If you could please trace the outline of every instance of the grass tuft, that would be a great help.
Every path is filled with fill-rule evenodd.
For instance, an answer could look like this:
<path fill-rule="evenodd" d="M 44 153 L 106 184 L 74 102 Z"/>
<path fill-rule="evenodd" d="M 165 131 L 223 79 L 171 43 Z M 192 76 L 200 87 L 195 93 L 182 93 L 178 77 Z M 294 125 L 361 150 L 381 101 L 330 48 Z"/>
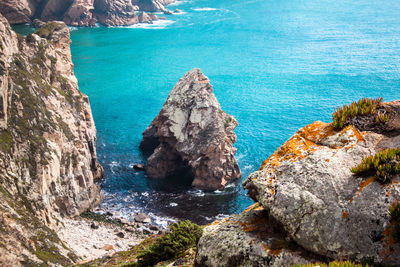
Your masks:
<path fill-rule="evenodd" d="M 394 149 L 386 149 L 377 153 L 373 156 L 364 157 L 363 161 L 357 166 L 350 169 L 354 174 L 363 176 L 366 175 L 373 175 L 382 183 L 392 179 L 395 174 L 400 174 L 400 148 L 396 148 Z"/>
<path fill-rule="evenodd" d="M 380 123 L 386 123 L 389 119 L 389 115 L 377 113 L 377 108 L 382 102 L 383 98 L 371 99 L 367 98 L 363 98 L 356 102 L 354 102 L 349 105 L 345 105 L 336 109 L 332 116 L 333 118 L 333 127 L 338 130 L 339 130 L 345 127 L 350 119 L 357 116 L 375 115 L 375 122 Z"/>

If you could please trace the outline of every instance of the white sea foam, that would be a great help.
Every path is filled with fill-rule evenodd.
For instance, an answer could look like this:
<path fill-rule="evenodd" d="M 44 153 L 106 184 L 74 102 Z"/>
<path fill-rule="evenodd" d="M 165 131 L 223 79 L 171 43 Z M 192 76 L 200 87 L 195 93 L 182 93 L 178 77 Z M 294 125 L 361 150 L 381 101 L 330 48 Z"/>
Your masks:
<path fill-rule="evenodd" d="M 196 189 L 198 190 L 190 190 L 189 193 L 194 195 L 197 196 L 201 197 L 205 195 L 205 194 L 202 190 Z"/>
<path fill-rule="evenodd" d="M 216 217 L 217 220 L 220 220 L 225 218 L 229 216 L 230 215 L 224 214 L 218 214 Z"/>
<path fill-rule="evenodd" d="M 175 207 L 179 205 L 177 203 L 172 202 L 169 204 L 171 207 Z"/>
<path fill-rule="evenodd" d="M 246 165 L 244 168 L 245 170 L 253 168 L 253 165 Z"/>
<path fill-rule="evenodd" d="M 68 27 L 70 31 L 74 31 L 78 29 L 79 28 L 72 26 L 70 26 Z"/>
<path fill-rule="evenodd" d="M 214 193 L 219 194 L 223 192 L 219 190 L 215 190 Z"/>
<path fill-rule="evenodd" d="M 120 163 L 116 161 L 113 161 L 109 164 L 111 172 L 114 174 L 115 173 L 113 168 L 116 167 L 120 166 Z"/>
<path fill-rule="evenodd" d="M 228 184 L 225 188 L 230 188 L 235 187 L 235 184 L 233 183 Z"/>
<path fill-rule="evenodd" d="M 177 0 L 179 1 L 175 1 L 175 2 L 168 5 L 166 6 L 168 7 L 180 5 L 184 3 L 190 2 L 192 1 Z"/>
<path fill-rule="evenodd" d="M 175 21 L 169 20 L 155 20 L 157 21 L 153 21 L 153 24 L 141 23 L 136 24 L 124 27 L 125 28 L 133 28 L 150 29 L 163 29 L 172 24 L 176 22 Z"/>
<path fill-rule="evenodd" d="M 140 194 L 143 196 L 147 196 L 145 197 L 149 196 L 149 193 L 148 192 L 144 192 Z"/>
<path fill-rule="evenodd" d="M 203 8 L 192 8 L 192 10 L 197 11 L 214 11 L 218 9 L 215 8 L 205 7 Z"/>

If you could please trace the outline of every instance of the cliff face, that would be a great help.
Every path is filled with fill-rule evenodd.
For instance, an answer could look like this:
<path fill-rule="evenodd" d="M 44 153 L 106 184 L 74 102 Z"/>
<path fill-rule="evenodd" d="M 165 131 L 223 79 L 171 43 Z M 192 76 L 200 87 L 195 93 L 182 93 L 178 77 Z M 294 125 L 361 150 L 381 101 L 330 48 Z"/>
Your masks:
<path fill-rule="evenodd" d="M 12 0 L 10 1 L 0 1 L 0 11 L 8 20 L 10 24 L 32 23 L 36 19 L 47 21 L 56 20 L 63 21 L 67 24 L 73 26 L 94 26 L 98 22 L 107 26 L 123 26 L 138 23 L 138 18 L 135 11 L 146 11 L 155 12 L 159 11 L 171 14 L 164 6 L 175 1 L 173 0 L 80 0 L 32 0 L 18 1 Z"/>
<path fill-rule="evenodd" d="M 74 216 L 96 205 L 101 199 L 99 182 L 103 175 L 103 171 L 96 158 L 96 131 L 90 108 L 88 97 L 80 92 L 74 75 L 69 46 L 69 30 L 64 23 L 49 23 L 37 32 L 24 38 L 13 32 L 5 18 L 0 14 L 0 193 L 0 266 L 15 266 L 22 263 L 55 262 L 67 264 L 73 257 L 54 232 L 60 224 L 62 216 Z"/>
<path fill-rule="evenodd" d="M 180 175 L 184 172 L 189 172 L 193 179 L 192 185 L 197 188 L 208 189 L 222 189 L 229 181 L 239 178 L 241 173 L 234 156 L 236 151 L 233 145 L 236 141 L 236 136 L 233 131 L 238 124 L 234 117 L 221 110 L 220 105 L 215 96 L 208 78 L 198 69 L 193 69 L 182 77 L 171 91 L 163 107 L 158 115 L 144 132 L 140 148 L 151 155 L 148 159 L 146 172 L 149 177 L 156 178 L 163 178 L 173 175 Z"/>
<path fill-rule="evenodd" d="M 382 183 L 374 176 L 360 177 L 353 174 L 350 169 L 361 163 L 364 157 L 374 155 L 383 149 L 400 147 L 400 101 L 379 104 L 379 110 L 389 115 L 387 122 L 379 124 L 383 127 L 369 127 L 369 116 L 354 117 L 350 120 L 353 125 L 349 125 L 341 130 L 335 130 L 331 123 L 315 122 L 299 130 L 264 162 L 259 170 L 251 174 L 243 184 L 250 195 L 266 213 L 257 217 L 265 220 L 269 218 L 280 224 L 286 236 L 285 240 L 292 240 L 297 246 L 312 253 L 314 258 L 321 256 L 325 259 L 335 259 L 372 260 L 378 263 L 397 265 L 400 261 L 400 245 L 392 238 L 395 227 L 388 210 L 400 201 L 400 176 L 395 174 L 389 182 Z M 242 238 L 249 248 L 241 254 L 228 249 L 239 241 L 231 239 L 227 231 L 221 231 L 211 226 L 206 228 L 205 234 L 200 241 L 200 246 L 197 262 L 201 265 L 211 266 L 219 260 L 218 255 L 228 254 L 241 260 L 235 266 L 246 266 L 245 262 L 253 257 L 260 262 L 269 257 L 270 265 L 281 266 L 276 261 L 287 257 L 288 247 L 279 245 L 274 248 L 268 245 L 272 234 L 257 232 L 251 228 L 239 228 L 238 232 L 246 238 Z M 209 246 L 213 242 L 226 244 L 226 246 Z M 220 223 L 223 229 L 231 218 Z M 299 256 L 300 250 L 296 249 L 290 253 Z M 250 220 L 243 220 L 242 225 L 252 224 Z M 392 160 L 389 164 L 393 166 L 398 163 Z M 260 242 L 267 245 L 261 250 Z M 298 263 L 298 259 L 287 264 Z M 233 266 L 227 263 L 220 266 Z M 374 126 L 378 121 L 373 119 Z"/>

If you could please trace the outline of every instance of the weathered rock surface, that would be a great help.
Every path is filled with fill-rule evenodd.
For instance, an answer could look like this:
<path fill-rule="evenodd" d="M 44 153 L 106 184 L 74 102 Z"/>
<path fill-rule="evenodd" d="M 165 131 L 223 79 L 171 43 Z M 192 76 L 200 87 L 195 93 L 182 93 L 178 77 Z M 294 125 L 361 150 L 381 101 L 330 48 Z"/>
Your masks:
<path fill-rule="evenodd" d="M 138 17 L 139 24 L 140 23 L 147 23 L 151 24 L 153 20 L 157 20 L 159 18 L 156 15 L 142 11 Z"/>
<path fill-rule="evenodd" d="M 95 8 L 94 12 L 96 17 L 101 24 L 109 26 L 120 26 L 131 25 L 139 22 L 135 12 L 138 9 L 132 4 L 131 0 L 96 0 L 94 4 L 94 8 Z"/>
<path fill-rule="evenodd" d="M 244 183 L 244 187 L 249 190 L 249 194 L 257 203 L 239 215 L 234 215 L 206 227 L 199 243 L 195 266 L 290 266 L 307 262 L 319 262 L 334 259 L 371 260 L 386 265 L 397 266 L 400 261 L 400 245 L 394 241 L 392 236 L 393 226 L 390 220 L 389 207 L 400 200 L 399 176 L 395 177 L 390 183 L 382 184 L 376 181 L 374 177 L 361 178 L 353 175 L 350 169 L 360 163 L 365 156 L 373 155 L 381 149 L 400 147 L 400 100 L 379 106 L 391 115 L 384 127 L 366 122 L 366 117 L 353 118 L 351 122 L 359 128 L 350 125 L 340 131 L 335 131 L 331 123 L 315 122 L 299 130 L 264 162 L 259 170 L 251 174 Z M 361 131 L 367 129 L 376 131 Z"/>
<path fill-rule="evenodd" d="M 97 19 L 93 16 L 94 6 L 94 0 L 75 0 L 66 11 L 62 17 L 62 20 L 67 24 L 73 26 L 95 26 Z"/>
<path fill-rule="evenodd" d="M 0 1 L 0 11 L 9 21 L 12 24 L 32 23 L 33 20 L 38 19 L 45 21 L 57 20 L 62 21 L 69 25 L 76 26 L 94 26 L 98 22 L 107 26 L 124 26 L 138 23 L 138 18 L 135 11 L 157 12 L 156 11 L 168 12 L 164 6 L 175 1 L 173 0 L 29 0 L 19 1 L 11 0 L 9 1 Z M 152 20 L 156 20 L 156 16 L 151 14 Z"/>
<path fill-rule="evenodd" d="M 163 178 L 180 173 L 187 173 L 194 177 L 192 186 L 203 189 L 222 189 L 229 181 L 239 178 L 241 174 L 234 155 L 236 150 L 233 146 L 236 140 L 236 136 L 233 131 L 238 124 L 234 117 L 222 111 L 220 105 L 214 95 L 213 90 L 208 78 L 198 69 L 193 69 L 182 77 L 171 91 L 162 109 L 158 115 L 144 132 L 140 148 L 151 155 L 148 159 L 146 171 L 147 175 L 152 178 Z"/>
<path fill-rule="evenodd" d="M 89 103 L 88 97 L 80 92 L 74 75 L 69 46 L 69 30 L 64 23 L 53 22 L 46 25 L 36 33 L 25 38 L 13 32 L 5 18 L 0 14 L 0 202 L 0 266 L 36 265 L 43 262 L 67 265 L 73 261 L 73 257 L 55 232 L 60 225 L 63 216 L 74 216 L 96 205 L 102 199 L 99 183 L 103 175 L 103 170 L 96 160 L 96 131 Z"/>
<path fill-rule="evenodd" d="M 304 264 L 316 260 L 315 256 L 300 247 L 295 243 L 287 239 L 286 233 L 281 229 L 280 224 L 269 217 L 267 212 L 257 203 L 256 203 L 238 215 L 233 215 L 220 221 L 216 221 L 210 225 L 204 228 L 203 234 L 199 242 L 196 258 L 195 266 L 224 266 L 228 267 L 241 266 L 291 266 L 295 263 L 300 264 Z"/>
<path fill-rule="evenodd" d="M 174 0 L 132 0 L 132 4 L 136 5 L 138 6 L 140 10 L 148 12 L 163 12 L 168 10 L 164 6 L 172 3 L 176 1 Z"/>
<path fill-rule="evenodd" d="M 373 258 L 378 262 L 389 264 L 400 263 L 400 245 L 392 242 L 389 207 L 400 199 L 399 176 L 395 177 L 390 184 L 381 184 L 372 177 L 368 179 L 357 177 L 349 170 L 361 163 L 363 157 L 375 154 L 385 148 L 400 147 L 400 101 L 384 104 L 384 108 L 390 111 L 391 117 L 386 126 L 387 130 L 380 134 L 368 131 L 363 132 L 350 125 L 340 131 L 334 131 L 332 125 L 318 121 L 301 129 L 266 160 L 259 170 L 250 175 L 244 183 L 244 187 L 249 190 L 250 196 L 265 208 L 275 220 L 280 221 L 290 237 L 301 246 L 312 252 L 334 258 L 345 258 L 358 259 Z"/>

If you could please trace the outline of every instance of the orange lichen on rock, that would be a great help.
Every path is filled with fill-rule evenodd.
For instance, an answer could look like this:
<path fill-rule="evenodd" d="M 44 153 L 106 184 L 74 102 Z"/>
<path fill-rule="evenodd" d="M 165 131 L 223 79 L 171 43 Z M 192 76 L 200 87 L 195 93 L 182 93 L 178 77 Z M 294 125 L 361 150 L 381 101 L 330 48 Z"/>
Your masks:
<path fill-rule="evenodd" d="M 343 210 L 342 213 L 342 218 L 344 218 L 344 219 L 348 217 L 348 212 L 347 212 Z"/>
<path fill-rule="evenodd" d="M 393 250 L 393 246 L 395 242 L 393 235 L 392 227 L 394 226 L 394 223 L 391 223 L 384 229 L 383 234 L 384 235 L 383 239 L 384 247 L 381 252 L 381 255 L 386 258 L 388 258 L 392 252 Z"/>
<path fill-rule="evenodd" d="M 365 187 L 366 187 L 373 182 L 376 181 L 375 177 L 371 177 L 367 179 L 361 182 L 360 181 L 359 188 L 359 192 L 362 192 Z"/>
<path fill-rule="evenodd" d="M 268 253 L 268 256 L 273 256 L 271 255 L 277 256 L 281 253 L 283 249 L 273 249 L 269 248 L 267 244 L 263 243 L 262 244 L 263 248 L 264 246 L 265 251 L 269 252 Z"/>
<path fill-rule="evenodd" d="M 302 128 L 272 154 L 268 159 L 264 161 L 260 168 L 261 171 L 265 167 L 272 168 L 273 170 L 280 166 L 281 162 L 287 160 L 296 160 L 304 158 L 308 152 L 314 151 L 317 145 L 314 141 L 319 139 L 322 135 L 323 136 L 327 135 L 329 131 L 326 130 L 328 124 L 320 121 L 317 121 L 313 123 Z"/>
<path fill-rule="evenodd" d="M 248 212 L 254 210 L 261 210 L 263 209 L 261 205 L 257 202 L 251 205 L 242 212 Z"/>
<path fill-rule="evenodd" d="M 295 161 L 304 158 L 308 154 L 315 151 L 320 146 L 326 146 L 324 142 L 330 137 L 338 133 L 340 137 L 345 136 L 352 137 L 356 137 L 358 141 L 364 140 L 362 134 L 356 129 L 350 125 L 338 132 L 333 128 L 332 123 L 325 123 L 320 121 L 316 121 L 300 129 L 287 141 L 272 154 L 268 159 L 264 161 L 259 170 L 268 169 L 274 171 L 284 161 L 290 160 Z M 330 148 L 340 148 L 352 141 L 350 139 L 342 138 L 338 142 L 338 144 L 332 141 L 329 145 Z M 329 159 L 325 161 L 329 162 Z"/>

